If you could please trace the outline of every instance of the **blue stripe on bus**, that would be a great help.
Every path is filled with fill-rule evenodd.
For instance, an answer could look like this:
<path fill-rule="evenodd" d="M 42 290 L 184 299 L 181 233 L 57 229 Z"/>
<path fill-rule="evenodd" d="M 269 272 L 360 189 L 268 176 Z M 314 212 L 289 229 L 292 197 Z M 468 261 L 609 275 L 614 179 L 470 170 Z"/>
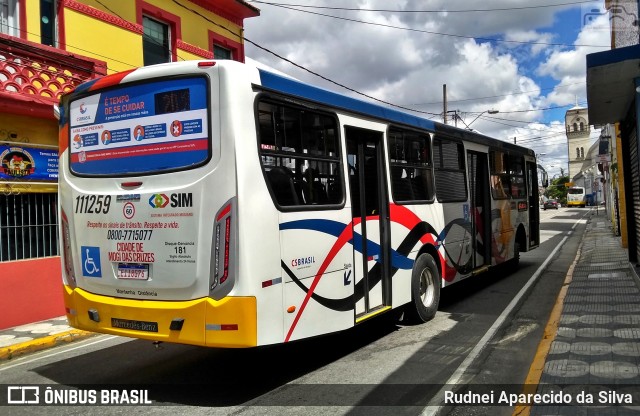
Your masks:
<path fill-rule="evenodd" d="M 96 78 L 80 84 L 74 88 L 73 93 L 73 97 L 79 94 L 83 93 L 87 91 L 96 83 L 99 78 Z"/>
<path fill-rule="evenodd" d="M 331 220 L 313 219 L 309 220 L 298 220 L 280 224 L 280 230 L 297 230 L 304 229 L 322 232 L 333 236 L 337 238 L 342 234 L 346 226 L 352 226 Z M 407 270 L 413 267 L 414 261 L 392 249 L 391 250 L 391 266 L 398 269 L 403 269 Z M 367 240 L 367 252 L 369 256 L 377 256 L 376 262 L 379 262 L 380 248 L 379 244 Z M 362 244 L 362 236 L 354 232 L 352 240 L 349 241 L 353 246 L 356 251 L 362 253 L 363 249 Z"/>
<path fill-rule="evenodd" d="M 433 121 L 380 105 L 360 100 L 327 90 L 301 83 L 301 82 L 266 71 L 259 69 L 262 86 L 272 90 L 345 110 L 367 115 L 390 121 L 401 123 L 423 129 L 431 130 L 435 130 L 435 124 Z"/>

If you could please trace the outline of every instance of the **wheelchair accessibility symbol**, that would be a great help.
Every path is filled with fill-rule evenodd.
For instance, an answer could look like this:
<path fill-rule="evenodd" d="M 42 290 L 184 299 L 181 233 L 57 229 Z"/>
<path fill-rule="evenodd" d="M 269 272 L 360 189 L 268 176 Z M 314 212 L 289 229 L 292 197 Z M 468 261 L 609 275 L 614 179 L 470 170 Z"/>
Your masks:
<path fill-rule="evenodd" d="M 99 247 L 86 246 L 82 246 L 81 249 L 82 264 L 83 276 L 92 277 L 97 277 L 101 278 L 100 263 L 100 254 Z"/>

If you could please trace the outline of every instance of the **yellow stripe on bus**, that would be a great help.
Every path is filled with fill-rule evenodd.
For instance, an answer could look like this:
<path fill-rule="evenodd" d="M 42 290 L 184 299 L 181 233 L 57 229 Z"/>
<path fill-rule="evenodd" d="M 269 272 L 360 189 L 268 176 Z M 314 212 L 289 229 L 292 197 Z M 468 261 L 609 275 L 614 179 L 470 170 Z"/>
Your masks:
<path fill-rule="evenodd" d="M 227 297 L 219 301 L 207 297 L 188 301 L 166 301 L 126 299 L 93 294 L 78 288 L 64 287 L 64 300 L 67 311 L 75 310 L 76 314 L 66 313 L 71 326 L 84 330 L 138 338 L 203 346 L 235 348 L 252 347 L 257 345 L 257 303 L 255 297 Z M 237 326 L 237 330 L 207 331 L 207 325 L 222 325 Z M 182 330 L 170 330 L 171 321 L 183 319 Z M 90 318 L 90 310 L 96 312 L 92 315 L 99 318 L 99 323 Z M 115 321 L 126 324 L 114 327 Z M 131 329 L 137 326 L 142 329 Z M 130 328 L 126 323 L 131 322 Z"/>

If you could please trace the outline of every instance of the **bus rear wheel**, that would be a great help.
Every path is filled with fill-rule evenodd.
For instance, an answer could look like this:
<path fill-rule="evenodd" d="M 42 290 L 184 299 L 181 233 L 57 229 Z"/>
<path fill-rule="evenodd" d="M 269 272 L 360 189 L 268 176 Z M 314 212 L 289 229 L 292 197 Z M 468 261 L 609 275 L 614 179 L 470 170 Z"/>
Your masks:
<path fill-rule="evenodd" d="M 425 253 L 418 256 L 414 264 L 411 283 L 412 301 L 407 310 L 407 314 L 410 321 L 416 323 L 422 323 L 431 320 L 435 315 L 437 311 L 440 297 L 440 276 L 435 261 L 431 255 Z"/>

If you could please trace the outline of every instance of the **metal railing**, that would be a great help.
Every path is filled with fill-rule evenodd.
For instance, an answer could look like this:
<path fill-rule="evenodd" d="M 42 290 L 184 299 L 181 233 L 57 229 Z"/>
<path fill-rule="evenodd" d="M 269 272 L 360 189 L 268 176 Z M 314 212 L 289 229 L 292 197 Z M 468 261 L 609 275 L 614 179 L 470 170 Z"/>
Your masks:
<path fill-rule="evenodd" d="M 57 206 L 57 193 L 22 193 L 5 195 L 0 194 L 0 261 L 10 261 L 54 256 L 58 256 L 58 229 Z"/>

